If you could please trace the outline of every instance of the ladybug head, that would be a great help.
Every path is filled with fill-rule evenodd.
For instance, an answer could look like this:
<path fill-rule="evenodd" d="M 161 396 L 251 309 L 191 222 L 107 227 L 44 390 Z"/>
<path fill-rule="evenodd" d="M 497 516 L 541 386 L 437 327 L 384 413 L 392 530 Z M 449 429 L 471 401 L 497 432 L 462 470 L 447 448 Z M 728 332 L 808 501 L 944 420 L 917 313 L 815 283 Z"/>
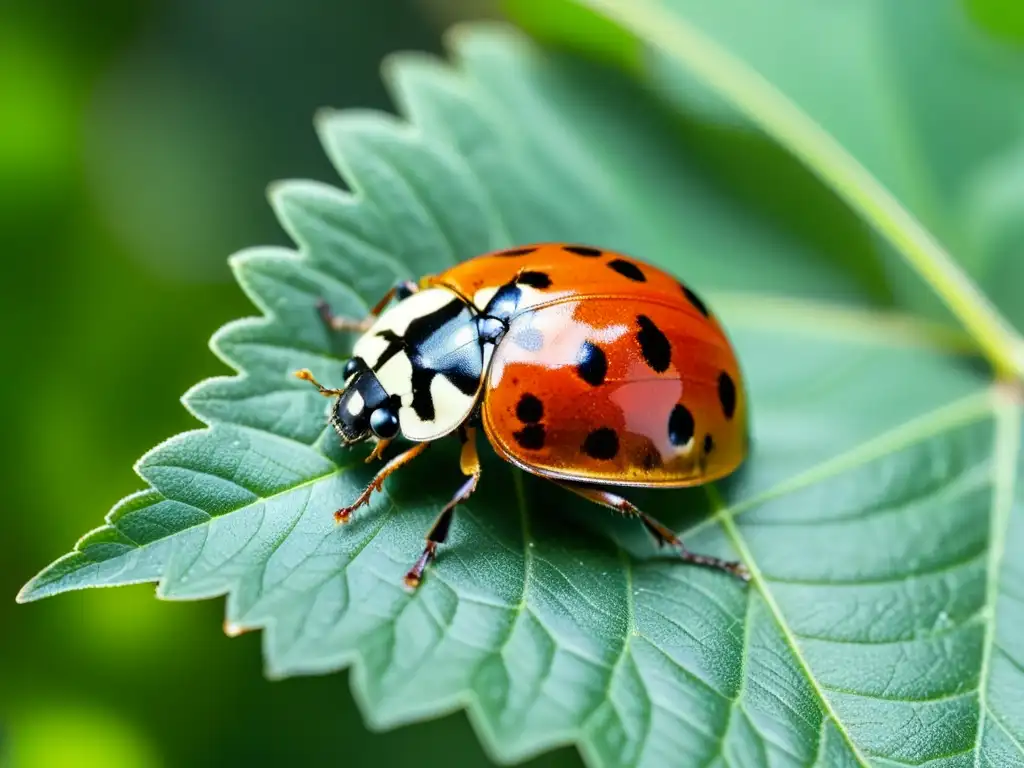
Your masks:
<path fill-rule="evenodd" d="M 347 386 L 339 395 L 331 414 L 330 421 L 346 444 L 355 444 L 374 436 L 381 439 L 391 439 L 397 436 L 399 431 L 398 409 L 400 404 L 397 397 L 388 395 L 378 380 L 376 375 L 360 357 L 354 357 L 347 362 L 344 371 Z"/>
<path fill-rule="evenodd" d="M 294 373 L 299 378 L 313 384 L 322 395 L 337 398 L 331 411 L 329 420 L 344 442 L 349 445 L 362 442 L 373 436 L 379 439 L 388 440 L 398 436 L 399 430 L 398 412 L 401 404 L 400 399 L 394 395 L 389 396 L 381 385 L 376 375 L 361 358 L 354 357 L 346 365 L 344 371 L 347 386 L 343 389 L 330 389 L 321 385 L 307 368 Z"/>

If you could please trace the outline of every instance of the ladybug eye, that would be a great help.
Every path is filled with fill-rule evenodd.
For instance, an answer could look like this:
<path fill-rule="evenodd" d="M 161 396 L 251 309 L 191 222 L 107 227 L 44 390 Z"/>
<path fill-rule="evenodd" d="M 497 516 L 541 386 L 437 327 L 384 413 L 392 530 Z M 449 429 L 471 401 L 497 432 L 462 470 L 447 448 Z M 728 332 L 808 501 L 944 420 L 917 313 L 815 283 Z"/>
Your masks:
<path fill-rule="evenodd" d="M 343 378 L 347 381 L 365 368 L 366 366 L 363 360 L 357 356 L 348 360 L 343 369 Z"/>
<path fill-rule="evenodd" d="M 370 416 L 370 426 L 375 435 L 383 439 L 391 439 L 397 436 L 399 429 L 399 421 L 397 415 L 389 409 L 385 407 L 374 410 Z"/>

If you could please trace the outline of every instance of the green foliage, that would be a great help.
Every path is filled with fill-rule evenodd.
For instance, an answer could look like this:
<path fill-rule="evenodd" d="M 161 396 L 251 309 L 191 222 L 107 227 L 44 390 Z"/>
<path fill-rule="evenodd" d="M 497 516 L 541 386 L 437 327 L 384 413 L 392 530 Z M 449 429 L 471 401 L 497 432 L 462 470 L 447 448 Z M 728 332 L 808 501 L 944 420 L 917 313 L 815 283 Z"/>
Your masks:
<path fill-rule="evenodd" d="M 999 19 L 1000 29 L 1012 35 L 1020 4 L 950 0 L 922 0 L 821 3 L 793 0 L 765 3 L 754 0 L 553 0 L 542 7 L 531 0 L 504 0 L 516 17 L 548 39 L 593 52 L 595 38 L 602 40 L 600 58 L 625 64 L 673 106 L 704 121 L 743 131 L 757 131 L 747 117 L 650 37 L 622 29 L 588 34 L 580 21 L 619 7 L 638 21 L 665 15 L 724 50 L 762 77 L 843 146 L 949 249 L 1018 330 L 1024 330 L 1024 304 L 1018 299 L 1024 268 L 1019 251 L 1024 204 L 1024 116 L 1019 93 L 1024 77 L 1024 47 L 995 39 L 971 17 Z M 947 315 L 928 287 L 891 253 L 889 244 L 878 238 L 864 254 L 884 268 L 891 288 L 902 304 L 943 319 Z M 750 163 L 749 149 L 734 160 L 750 173 L 764 175 L 763 165 Z M 775 183 L 788 179 L 761 180 L 762 195 L 788 194 Z"/>
<path fill-rule="evenodd" d="M 355 690 L 370 723 L 384 728 L 465 705 L 491 754 L 505 762 L 573 742 L 595 766 L 921 763 L 1003 765 L 1024 761 L 1023 650 L 1018 630 L 1024 577 L 1008 554 L 1024 548 L 1024 497 L 1013 482 L 1020 470 L 1020 408 L 994 390 L 988 372 L 964 355 L 960 336 L 875 309 L 859 281 L 747 209 L 698 171 L 668 115 L 617 75 L 547 54 L 506 31 L 476 27 L 455 38 L 456 67 L 415 55 L 393 59 L 388 76 L 408 123 L 372 113 L 323 113 L 316 122 L 327 150 L 352 192 L 303 181 L 275 186 L 272 203 L 300 250 L 253 249 L 231 260 L 239 282 L 264 315 L 227 325 L 212 346 L 239 375 L 202 382 L 184 400 L 208 428 L 174 438 L 151 451 L 136 467 L 150 488 L 123 501 L 100 527 L 25 587 L 23 601 L 86 587 L 158 580 L 160 597 L 189 600 L 227 594 L 227 630 L 263 629 L 267 668 L 275 676 L 322 673 L 353 664 Z M 481 489 L 459 510 L 450 540 L 418 593 L 406 593 L 400 581 L 437 510 L 460 482 L 453 446 L 440 447 L 402 473 L 349 526 L 336 527 L 330 515 L 372 477 L 362 451 L 343 452 L 325 421 L 325 401 L 290 373 L 307 366 L 326 382 L 338 382 L 348 343 L 328 335 L 312 307 L 321 295 L 344 314 L 359 315 L 399 276 L 418 276 L 494 247 L 550 239 L 580 241 L 632 252 L 674 271 L 706 295 L 737 345 L 753 407 L 753 454 L 742 472 L 716 488 L 632 494 L 637 502 L 682 532 L 691 549 L 744 559 L 754 575 L 750 586 L 656 553 L 635 522 L 619 519 L 486 456 Z"/>

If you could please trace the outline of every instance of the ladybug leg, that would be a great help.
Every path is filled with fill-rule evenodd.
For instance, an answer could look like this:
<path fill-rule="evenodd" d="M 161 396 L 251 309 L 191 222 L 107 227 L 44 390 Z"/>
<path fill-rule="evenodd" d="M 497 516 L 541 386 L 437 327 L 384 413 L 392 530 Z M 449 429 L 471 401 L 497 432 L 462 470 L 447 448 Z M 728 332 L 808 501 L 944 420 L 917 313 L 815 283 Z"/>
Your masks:
<path fill-rule="evenodd" d="M 460 431 L 460 437 L 463 441 L 460 463 L 461 470 L 467 479 L 441 511 L 427 535 L 424 549 L 417 561 L 404 577 L 405 584 L 411 589 L 415 589 L 421 582 L 424 570 L 435 557 L 438 545 L 443 544 L 447 537 L 456 506 L 466 500 L 477 487 L 481 473 L 481 468 L 475 442 L 476 430 L 471 427 Z"/>
<path fill-rule="evenodd" d="M 391 300 L 397 296 L 400 299 L 405 298 L 419 290 L 418 284 L 410 281 L 399 281 L 372 307 L 368 315 L 362 319 L 357 319 L 335 316 L 326 301 L 322 299 L 318 300 L 316 307 L 323 323 L 333 331 L 351 331 L 364 332 L 370 328 L 375 320 Z"/>
<path fill-rule="evenodd" d="M 599 488 L 554 481 L 559 485 L 591 501 L 629 516 L 639 518 L 645 527 L 654 537 L 659 544 L 667 544 L 677 550 L 683 561 L 724 571 L 746 581 L 750 578 L 749 573 L 742 563 L 690 552 L 684 545 L 681 539 L 669 528 L 641 510 L 624 498 Z"/>
<path fill-rule="evenodd" d="M 428 441 L 415 444 L 409 449 L 388 461 L 353 503 L 334 512 L 335 522 L 344 523 L 348 522 L 353 512 L 360 507 L 368 503 L 372 493 L 381 489 L 386 478 L 419 455 L 430 445 Z"/>
<path fill-rule="evenodd" d="M 391 439 L 379 438 L 371 453 L 366 458 L 364 463 L 371 463 L 373 460 L 382 458 L 384 452 L 392 441 Z"/>

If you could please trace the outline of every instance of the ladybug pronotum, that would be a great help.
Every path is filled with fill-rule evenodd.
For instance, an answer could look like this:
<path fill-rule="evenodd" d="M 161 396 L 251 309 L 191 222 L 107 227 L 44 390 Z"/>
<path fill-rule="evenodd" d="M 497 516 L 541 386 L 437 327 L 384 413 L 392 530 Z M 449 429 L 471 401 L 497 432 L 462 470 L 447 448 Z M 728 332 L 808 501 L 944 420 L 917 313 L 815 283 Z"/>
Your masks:
<path fill-rule="evenodd" d="M 295 373 L 335 400 L 329 420 L 346 445 L 375 440 L 370 459 L 379 458 L 390 442 L 402 436 L 413 445 L 390 460 L 352 503 L 334 514 L 343 523 L 379 489 L 387 477 L 423 452 L 429 443 L 456 432 L 462 441 L 460 467 L 467 479 L 441 511 L 427 535 L 425 548 L 404 579 L 415 588 L 448 532 L 455 507 L 472 494 L 482 473 L 474 439 L 480 427 L 499 456 L 523 470 L 544 477 L 587 499 L 639 519 L 659 543 L 674 546 L 684 561 L 711 566 L 747 579 L 743 565 L 689 552 L 671 530 L 609 489 L 619 487 L 679 488 L 711 482 L 731 473 L 741 464 L 747 452 L 746 399 L 735 354 L 721 327 L 698 296 L 667 272 L 622 254 L 581 245 L 540 243 L 477 256 L 437 275 L 398 284 L 360 321 L 338 318 L 322 303 L 320 313 L 331 329 L 362 331 L 344 371 L 344 388 L 323 388 L 307 369 Z"/>

